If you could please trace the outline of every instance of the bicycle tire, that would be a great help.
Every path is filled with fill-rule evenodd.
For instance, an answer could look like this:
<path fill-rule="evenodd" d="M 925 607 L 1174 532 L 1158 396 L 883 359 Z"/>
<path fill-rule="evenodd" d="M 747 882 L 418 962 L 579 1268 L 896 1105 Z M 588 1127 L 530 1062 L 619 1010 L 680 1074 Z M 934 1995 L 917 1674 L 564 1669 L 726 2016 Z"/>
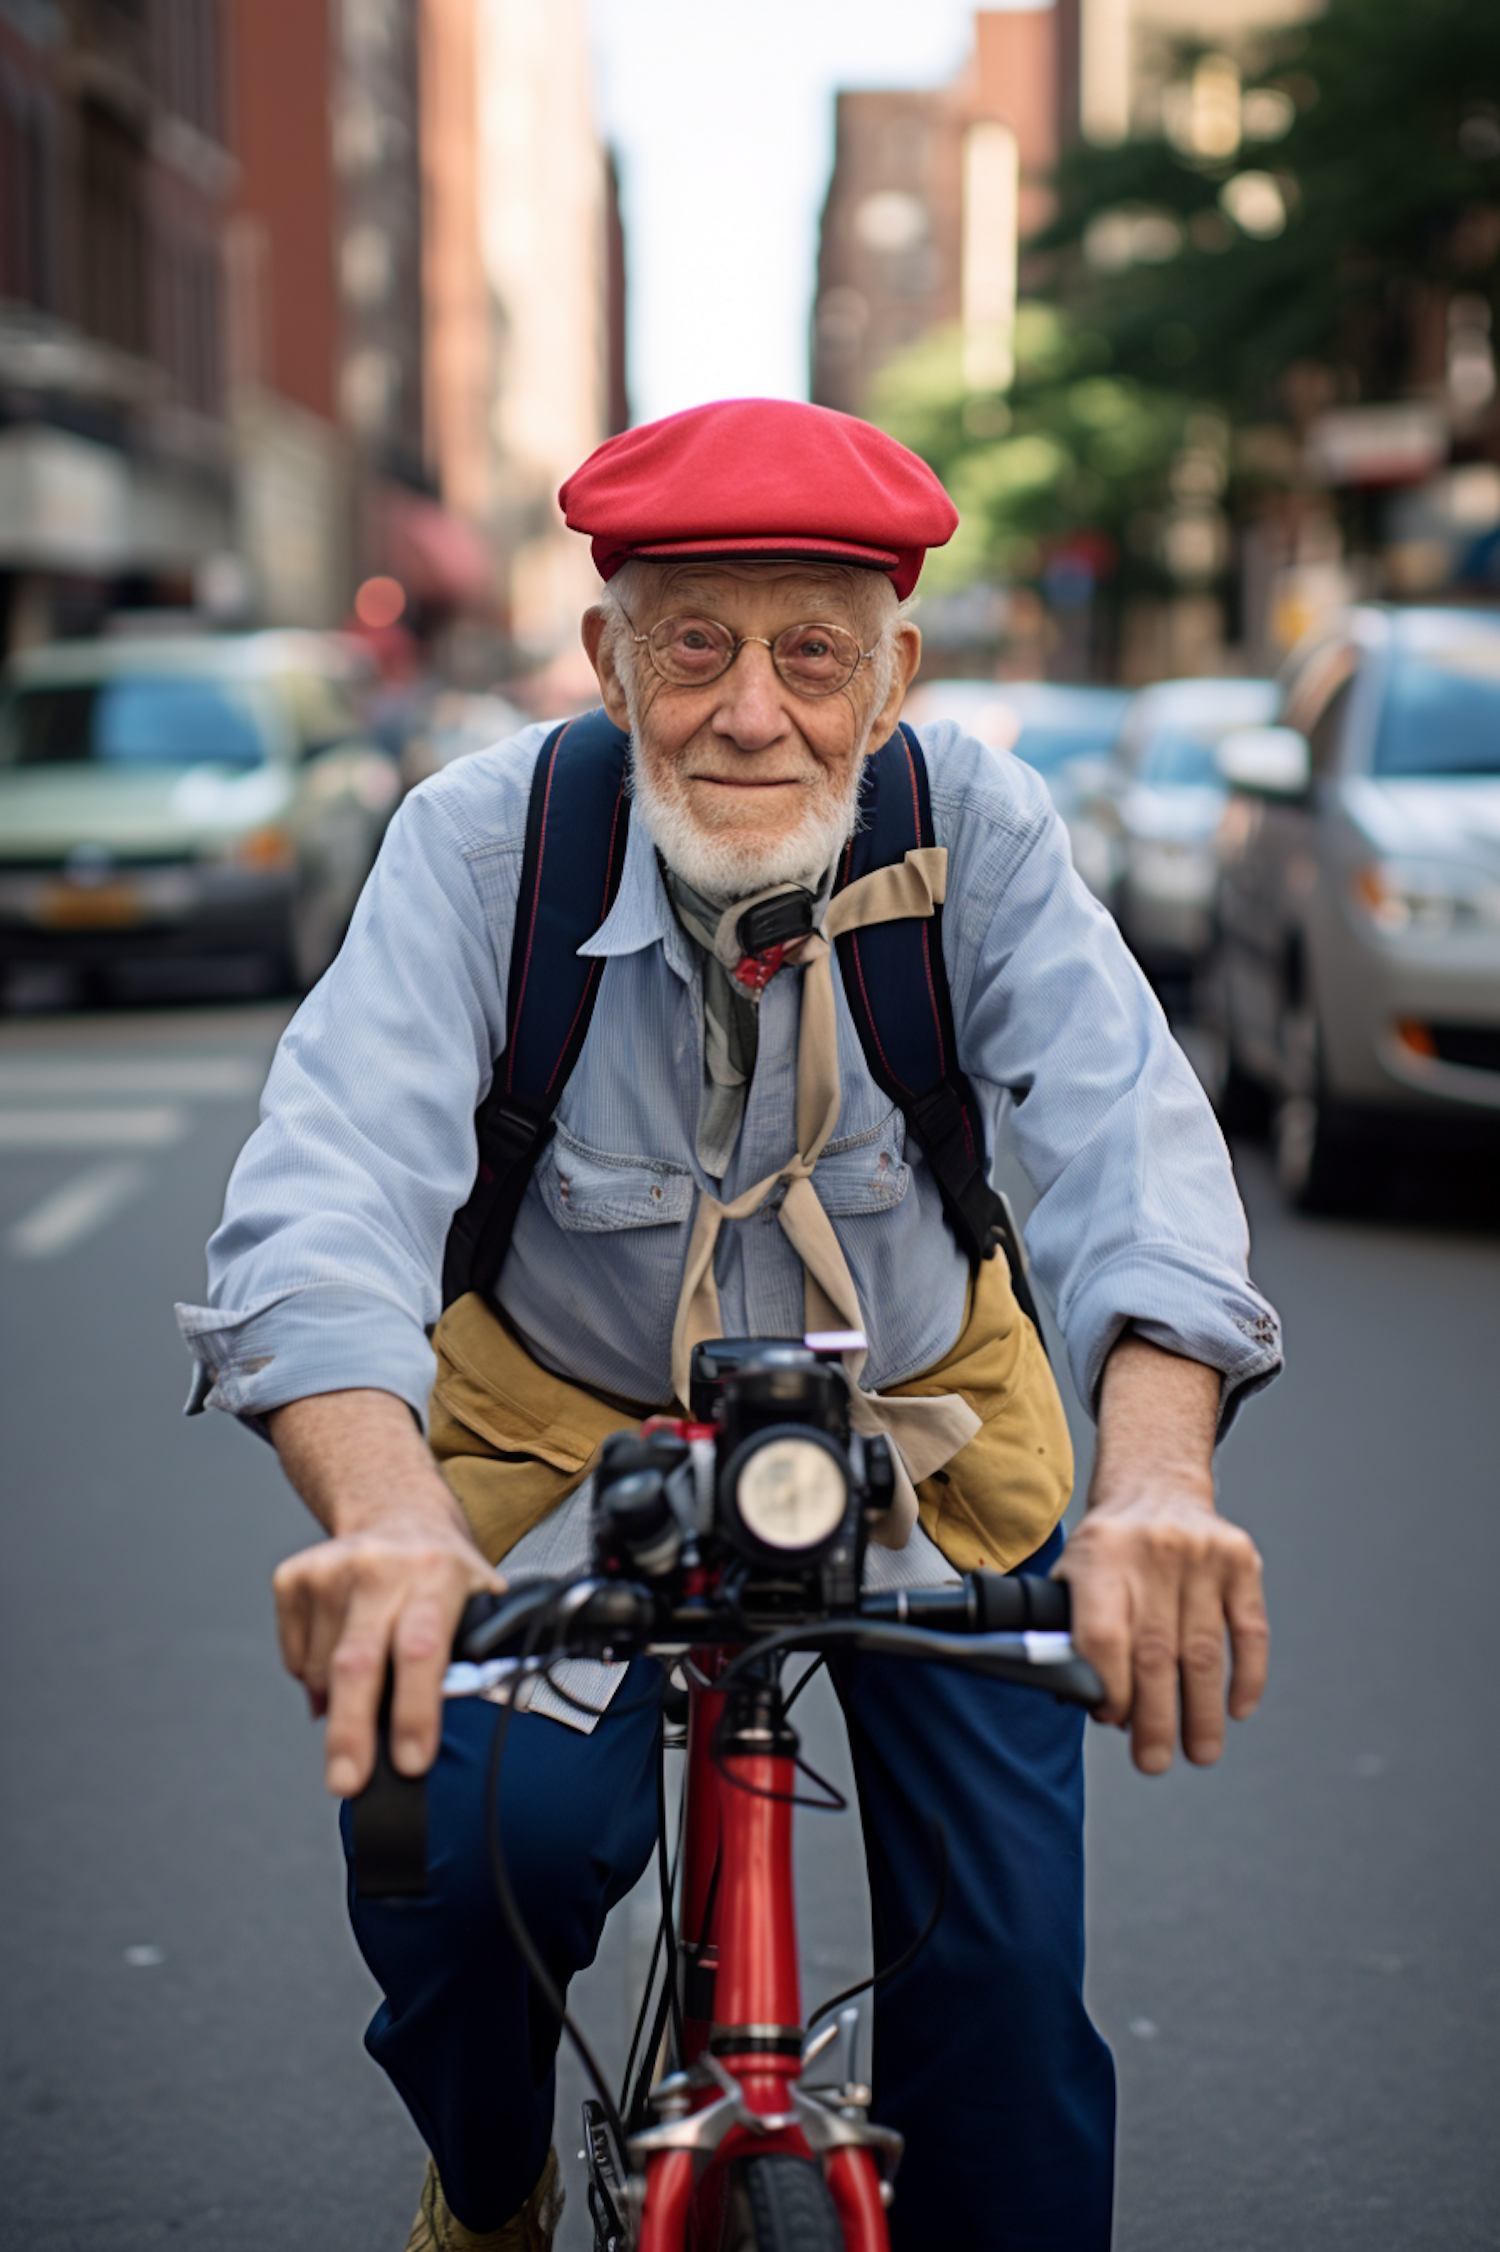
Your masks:
<path fill-rule="evenodd" d="M 748 2159 L 737 2165 L 719 2243 L 721 2252 L 844 2252 L 844 2240 L 836 2208 L 818 2163 L 783 2153 Z"/>

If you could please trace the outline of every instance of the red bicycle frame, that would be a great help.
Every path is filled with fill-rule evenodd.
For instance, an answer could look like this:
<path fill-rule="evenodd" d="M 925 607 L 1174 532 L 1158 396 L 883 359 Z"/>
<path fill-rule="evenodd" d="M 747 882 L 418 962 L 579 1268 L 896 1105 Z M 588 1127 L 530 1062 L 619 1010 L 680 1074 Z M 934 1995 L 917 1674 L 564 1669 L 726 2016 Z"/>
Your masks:
<path fill-rule="evenodd" d="M 830 2103 L 801 2091 L 803 2037 L 792 1857 L 792 1813 L 798 1748 L 774 1682 L 737 1685 L 728 1696 L 714 1685 L 734 1653 L 699 1650 L 690 1694 L 679 1945 L 683 1982 L 684 2070 L 656 2092 L 658 2124 L 633 2139 L 633 2151 L 647 2161 L 639 2252 L 710 2252 L 718 2244 L 734 2164 L 743 2159 L 780 2153 L 821 2162 L 849 2252 L 888 2252 L 884 2181 L 900 2152 L 900 2138 L 864 2121 L 868 2090 L 848 2086 Z"/>

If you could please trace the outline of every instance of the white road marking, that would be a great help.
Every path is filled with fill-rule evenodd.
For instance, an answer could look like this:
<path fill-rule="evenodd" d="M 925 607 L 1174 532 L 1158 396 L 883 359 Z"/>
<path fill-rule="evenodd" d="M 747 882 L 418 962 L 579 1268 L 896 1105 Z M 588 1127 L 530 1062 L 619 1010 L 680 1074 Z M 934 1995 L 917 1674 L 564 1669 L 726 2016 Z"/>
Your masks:
<path fill-rule="evenodd" d="M 189 1115 L 179 1107 L 150 1107 L 79 1109 L 0 1109 L 0 1150 L 48 1151 L 83 1148 L 160 1147 L 179 1141 L 189 1125 Z"/>
<path fill-rule="evenodd" d="M 226 1098 L 259 1091 L 268 1068 L 264 1059 L 246 1055 L 149 1057 L 85 1055 L 64 1056 L 0 1055 L 0 1098 L 93 1097 Z"/>
<path fill-rule="evenodd" d="M 148 1169 L 137 1159 L 97 1165 L 77 1175 L 49 1195 L 8 1229 L 7 1246 L 13 1257 L 31 1260 L 61 1256 L 104 1224 L 145 1184 Z"/>

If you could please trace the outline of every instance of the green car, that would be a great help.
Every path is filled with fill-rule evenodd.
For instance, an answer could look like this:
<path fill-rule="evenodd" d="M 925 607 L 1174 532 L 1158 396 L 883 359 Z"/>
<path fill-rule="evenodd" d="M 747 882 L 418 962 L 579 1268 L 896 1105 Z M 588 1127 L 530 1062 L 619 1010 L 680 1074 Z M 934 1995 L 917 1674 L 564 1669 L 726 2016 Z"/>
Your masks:
<path fill-rule="evenodd" d="M 356 663 L 336 641 L 309 632 L 269 631 L 251 634 L 105 639 L 37 647 L 13 659 L 0 685 L 0 974 L 48 966 L 97 982 L 124 983 L 144 964 L 189 968 L 196 985 L 222 978 L 243 990 L 306 989 L 332 961 L 401 790 L 398 763 L 372 739 L 355 708 Z"/>

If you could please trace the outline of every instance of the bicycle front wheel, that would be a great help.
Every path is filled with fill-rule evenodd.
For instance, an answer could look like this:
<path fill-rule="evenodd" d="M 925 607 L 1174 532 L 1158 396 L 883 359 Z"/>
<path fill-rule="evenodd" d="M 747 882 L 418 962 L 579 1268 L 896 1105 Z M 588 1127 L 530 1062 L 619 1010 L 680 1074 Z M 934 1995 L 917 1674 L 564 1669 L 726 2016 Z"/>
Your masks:
<path fill-rule="evenodd" d="M 718 2240 L 720 2252 L 843 2252 L 844 2240 L 837 2212 L 820 2167 L 814 2162 L 781 2153 L 743 2160 L 736 2168 L 725 2211 L 723 2230 Z"/>

